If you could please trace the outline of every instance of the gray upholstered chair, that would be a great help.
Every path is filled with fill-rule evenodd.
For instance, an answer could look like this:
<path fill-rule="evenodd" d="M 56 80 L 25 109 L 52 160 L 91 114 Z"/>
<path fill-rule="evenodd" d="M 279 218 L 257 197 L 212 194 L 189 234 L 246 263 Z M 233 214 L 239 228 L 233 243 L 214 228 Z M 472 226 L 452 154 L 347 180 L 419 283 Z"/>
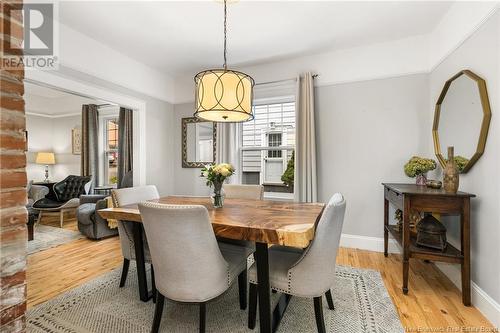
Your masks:
<path fill-rule="evenodd" d="M 240 199 L 263 200 L 264 187 L 261 185 L 251 185 L 229 184 L 224 184 L 223 187 L 224 194 L 226 198 Z M 255 243 L 249 241 L 228 239 L 221 237 L 217 237 L 218 241 L 222 243 L 228 243 L 236 245 L 244 246 L 248 248 L 253 252 L 255 252 Z"/>
<path fill-rule="evenodd" d="M 27 209 L 32 207 L 34 202 L 45 197 L 49 192 L 49 188 L 46 186 L 33 184 L 33 180 L 29 181 L 26 188 L 28 200 L 28 202 L 26 206 Z"/>
<path fill-rule="evenodd" d="M 205 332 L 206 303 L 227 291 L 236 277 L 245 276 L 244 281 L 238 279 L 240 290 L 240 308 L 246 309 L 246 283 L 247 261 L 250 252 L 247 248 L 228 244 L 219 245 L 216 240 L 207 209 L 203 206 L 195 205 L 171 205 L 149 202 L 138 204 L 149 243 L 153 264 L 155 268 L 155 281 L 157 292 L 157 299 L 152 332 L 158 332 L 160 326 L 165 297 L 178 302 L 198 303 L 200 307 L 200 332 Z"/>
<path fill-rule="evenodd" d="M 145 186 L 133 187 L 112 190 L 113 203 L 115 207 L 119 207 L 159 198 L 159 194 L 156 187 L 153 185 L 149 185 Z M 134 222 L 118 221 L 118 231 L 121 244 L 122 254 L 124 259 L 120 284 L 120 287 L 123 287 L 126 281 L 130 262 L 130 260 L 135 260 L 134 242 L 132 226 Z M 151 258 L 146 237 L 144 236 L 143 240 L 144 246 L 144 252 L 145 262 L 151 263 Z M 153 270 L 151 275 L 154 275 Z"/>
<path fill-rule="evenodd" d="M 108 207 L 107 195 L 101 195 L 94 194 L 90 195 L 81 195 L 79 199 L 80 203 L 76 211 L 78 228 L 80 232 L 90 239 L 99 240 L 107 237 L 116 236 L 118 232 L 117 228 L 109 228 L 107 220 L 102 218 L 97 212 L 97 210 L 103 209 Z"/>
<path fill-rule="evenodd" d="M 264 188 L 262 185 L 248 185 L 224 184 L 223 187 L 226 199 L 227 198 L 246 199 L 263 200 L 263 196 Z"/>
<path fill-rule="evenodd" d="M 269 250 L 269 276 L 271 289 L 293 296 L 314 298 L 314 307 L 318 332 L 325 332 L 322 304 L 322 295 L 326 295 L 327 300 L 330 310 L 334 309 L 333 301 L 330 289 L 335 284 L 335 265 L 342 229 L 346 203 L 341 193 L 335 193 L 326 206 L 316 226 L 315 237 L 308 247 L 304 250 L 281 246 L 272 246 Z M 248 327 L 252 329 L 255 327 L 255 322 L 257 302 L 257 273 L 255 264 L 249 269 L 250 294 Z"/>

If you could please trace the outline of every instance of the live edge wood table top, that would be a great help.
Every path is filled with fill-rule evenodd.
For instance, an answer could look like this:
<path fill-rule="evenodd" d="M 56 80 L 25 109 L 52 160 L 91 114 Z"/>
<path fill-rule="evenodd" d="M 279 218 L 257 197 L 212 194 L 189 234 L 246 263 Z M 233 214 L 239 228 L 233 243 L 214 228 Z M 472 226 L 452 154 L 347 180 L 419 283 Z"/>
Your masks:
<path fill-rule="evenodd" d="M 150 201 L 167 204 L 182 205 L 202 205 L 206 207 L 209 213 L 214 231 L 217 236 L 240 240 L 246 240 L 270 244 L 275 244 L 305 248 L 314 237 L 315 223 L 320 216 L 324 207 L 323 203 L 302 203 L 240 199 L 225 199 L 223 208 L 214 208 L 209 197 L 188 197 L 170 196 Z M 99 210 L 99 214 L 106 219 L 115 219 L 125 221 L 143 222 L 137 204 L 115 208 L 110 208 Z"/>
<path fill-rule="evenodd" d="M 390 233 L 402 248 L 403 260 L 403 293 L 408 294 L 409 258 L 433 261 L 440 261 L 460 264 L 462 272 L 462 300 L 464 305 L 471 305 L 470 287 L 470 199 L 476 195 L 464 192 L 448 193 L 442 189 L 433 189 L 413 184 L 403 184 L 383 183 L 384 189 L 384 255 L 388 256 L 388 237 Z M 422 213 L 434 213 L 460 216 L 461 244 L 460 250 L 448 243 L 444 251 L 417 246 L 415 239 L 410 232 L 410 215 L 412 210 Z M 399 230 L 389 223 L 389 203 L 403 211 L 403 231 Z"/>

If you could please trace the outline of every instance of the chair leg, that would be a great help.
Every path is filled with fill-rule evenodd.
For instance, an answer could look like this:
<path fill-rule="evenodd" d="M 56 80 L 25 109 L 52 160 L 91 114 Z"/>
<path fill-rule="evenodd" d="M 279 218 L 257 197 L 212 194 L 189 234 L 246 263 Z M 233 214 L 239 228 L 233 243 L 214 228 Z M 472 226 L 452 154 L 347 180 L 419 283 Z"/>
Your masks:
<path fill-rule="evenodd" d="M 59 214 L 60 216 L 60 228 L 63 228 L 64 214 L 64 210 L 60 210 Z"/>
<path fill-rule="evenodd" d="M 248 323 L 248 328 L 250 329 L 254 329 L 256 325 L 256 320 L 257 302 L 258 294 L 257 289 L 257 285 L 252 283 L 250 283 L 249 292 L 249 302 Z"/>
<path fill-rule="evenodd" d="M 155 311 L 151 333 L 157 333 L 159 330 L 162 315 L 164 306 L 164 297 L 161 293 L 157 293 L 157 300 L 155 308 Z"/>
<path fill-rule="evenodd" d="M 120 283 L 119 287 L 121 288 L 124 287 L 127 277 L 129 268 L 130 260 L 125 258 L 124 258 L 122 270 Z"/>
<path fill-rule="evenodd" d="M 199 304 L 199 332 L 201 333 L 205 333 L 206 319 L 206 302 L 204 302 Z"/>
<path fill-rule="evenodd" d="M 152 292 L 152 297 L 153 303 L 156 303 L 157 293 L 156 287 L 155 285 L 155 281 L 154 268 L 152 264 L 151 265 L 151 274 Z"/>
<path fill-rule="evenodd" d="M 36 226 L 38 226 L 40 223 L 42 219 L 42 212 L 40 209 L 39 214 L 36 222 Z"/>
<path fill-rule="evenodd" d="M 320 296 L 318 297 L 314 297 L 314 306 L 316 322 L 318 333 L 326 333 L 325 325 L 324 321 L 322 303 L 322 297 Z"/>
<path fill-rule="evenodd" d="M 327 300 L 328 306 L 330 310 L 335 310 L 335 309 L 332 296 L 330 288 L 326 293 L 325 295 Z"/>
<path fill-rule="evenodd" d="M 242 310 L 246 310 L 247 306 L 247 271 L 246 269 L 238 275 L 238 279 L 239 297 L 240 309 Z"/>

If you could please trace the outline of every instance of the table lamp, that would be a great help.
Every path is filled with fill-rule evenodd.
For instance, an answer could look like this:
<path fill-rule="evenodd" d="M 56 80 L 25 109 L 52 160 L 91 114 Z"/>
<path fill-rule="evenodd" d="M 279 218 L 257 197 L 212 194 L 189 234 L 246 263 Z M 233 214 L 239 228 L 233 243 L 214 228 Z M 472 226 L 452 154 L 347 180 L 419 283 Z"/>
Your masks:
<path fill-rule="evenodd" d="M 49 169 L 48 171 L 49 164 L 51 165 L 55 164 L 55 157 L 54 153 L 50 152 L 38 152 L 36 158 L 36 163 L 39 164 L 44 164 L 45 166 L 45 177 L 44 182 L 48 183 L 49 181 Z"/>

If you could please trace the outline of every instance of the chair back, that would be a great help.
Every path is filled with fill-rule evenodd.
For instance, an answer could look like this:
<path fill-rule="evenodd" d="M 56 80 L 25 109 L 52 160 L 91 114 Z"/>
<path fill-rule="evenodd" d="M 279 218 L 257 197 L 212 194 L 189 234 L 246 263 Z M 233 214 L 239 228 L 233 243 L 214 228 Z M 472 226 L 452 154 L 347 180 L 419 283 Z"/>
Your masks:
<path fill-rule="evenodd" d="M 149 200 L 158 199 L 160 197 L 158 192 L 156 186 L 152 185 L 147 185 L 145 186 L 131 187 L 127 188 L 113 189 L 112 192 L 112 196 L 114 204 L 117 207 L 133 204 Z"/>
<path fill-rule="evenodd" d="M 82 176 L 70 175 L 61 181 L 53 185 L 53 190 L 56 195 L 57 201 L 64 202 L 71 200 L 69 199 L 78 198 L 81 194 L 86 194 L 90 187 L 92 176 Z"/>
<path fill-rule="evenodd" d="M 264 188 L 262 185 L 242 185 L 228 184 L 224 184 L 223 187 L 226 199 L 227 198 L 242 199 L 246 199 L 263 200 L 263 196 Z"/>
<path fill-rule="evenodd" d="M 289 275 L 291 278 L 291 285 L 294 295 L 306 297 L 315 297 L 324 294 L 334 284 L 336 257 L 340 240 L 345 213 L 346 203 L 342 194 L 336 192 L 325 207 L 316 227 L 314 239 L 304 251 L 302 256 L 289 270 Z"/>
<path fill-rule="evenodd" d="M 149 202 L 139 203 L 139 208 L 148 241 L 155 273 L 155 281 L 157 290 L 164 296 L 173 300 L 184 302 L 203 302 L 211 299 L 223 293 L 227 288 L 229 282 L 228 271 L 228 265 L 221 253 L 212 227 L 207 209 L 203 206 L 197 205 L 171 205 Z"/>
<path fill-rule="evenodd" d="M 148 186 L 143 186 L 127 188 L 117 189 L 112 190 L 112 194 L 113 204 L 115 207 L 119 207 L 159 198 L 159 193 L 154 185 L 146 185 Z M 123 257 L 130 260 L 135 258 L 135 254 L 132 225 L 135 222 L 117 221 L 119 235 Z M 145 242 L 145 248 L 147 248 L 147 242 Z"/>

